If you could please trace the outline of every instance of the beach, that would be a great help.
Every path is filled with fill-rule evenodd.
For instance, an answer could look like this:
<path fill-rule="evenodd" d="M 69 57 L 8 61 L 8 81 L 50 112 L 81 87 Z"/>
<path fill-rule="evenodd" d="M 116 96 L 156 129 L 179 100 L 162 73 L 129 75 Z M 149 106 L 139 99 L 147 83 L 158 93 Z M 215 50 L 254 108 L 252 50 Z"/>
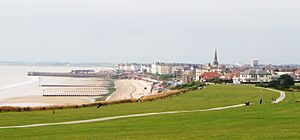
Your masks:
<path fill-rule="evenodd" d="M 96 97 L 45 97 L 41 95 L 30 95 L 32 96 L 18 97 L 6 98 L 0 101 L 0 106 L 18 106 L 22 107 L 31 106 L 31 107 L 36 106 L 41 106 L 62 105 L 80 105 L 94 102 Z M 152 95 L 151 90 L 152 84 L 153 83 L 140 80 L 121 79 L 123 80 L 118 80 L 114 81 L 115 85 L 116 91 L 109 96 L 106 100 L 110 101 L 123 99 L 140 98 L 143 96 Z M 56 90 L 60 89 L 61 90 L 60 88 L 51 88 L 52 90 Z M 91 83 L 90 79 L 85 79 L 83 80 L 87 80 Z M 76 88 L 71 88 L 72 90 L 76 90 Z M 78 84 L 78 81 L 75 83 Z"/>
<path fill-rule="evenodd" d="M 106 88 L 110 82 L 103 79 L 97 78 L 76 78 L 54 77 L 38 77 L 35 82 L 28 82 L 28 84 L 17 86 L 10 86 L 6 88 L 2 88 L 2 94 L 5 93 L 2 97 L 0 101 L 0 106 L 36 106 L 65 105 L 79 105 L 94 102 L 97 97 L 107 94 L 108 92 Z"/>
<path fill-rule="evenodd" d="M 110 100 L 108 101 L 135 98 L 141 98 L 142 96 L 151 95 L 152 83 L 141 80 L 128 79 L 110 80 L 103 78 L 81 78 L 59 77 L 35 77 L 27 76 L 27 71 L 37 71 L 60 72 L 68 72 L 74 69 L 82 69 L 109 70 L 109 68 L 79 67 L 53 67 L 19 66 L 0 66 L 2 73 L 3 77 L 0 81 L 0 106 L 15 106 L 26 107 L 60 105 L 80 105 L 95 102 L 97 97 L 103 100 Z M 114 83 L 116 91 L 110 95 L 107 89 L 113 81 Z"/>
<path fill-rule="evenodd" d="M 84 69 L 105 70 L 109 70 L 109 68 L 95 67 L 81 67 L 41 66 L 0 66 L 0 76 L 2 77 L 0 80 L 0 106 L 39 106 L 62 105 L 76 105 L 94 102 L 96 97 L 91 95 L 103 95 L 108 93 L 107 88 L 110 83 L 108 80 L 101 78 L 79 78 L 57 77 L 33 77 L 27 76 L 27 72 L 32 71 L 62 72 L 68 72 L 74 69 Z M 74 97 L 74 95 L 83 95 L 85 96 L 79 97 Z M 46 97 L 43 95 L 54 95 L 52 96 Z M 53 96 L 55 95 L 64 95 L 62 96 Z M 85 95 L 90 95 L 86 97 Z"/>
<path fill-rule="evenodd" d="M 111 96 L 106 99 L 110 101 L 115 100 L 126 99 L 137 98 L 137 99 L 143 96 L 150 95 L 151 95 L 151 92 L 150 92 L 152 85 L 152 83 L 141 80 L 125 79 L 121 79 L 123 80 L 116 80 L 115 83 L 116 90 Z"/>

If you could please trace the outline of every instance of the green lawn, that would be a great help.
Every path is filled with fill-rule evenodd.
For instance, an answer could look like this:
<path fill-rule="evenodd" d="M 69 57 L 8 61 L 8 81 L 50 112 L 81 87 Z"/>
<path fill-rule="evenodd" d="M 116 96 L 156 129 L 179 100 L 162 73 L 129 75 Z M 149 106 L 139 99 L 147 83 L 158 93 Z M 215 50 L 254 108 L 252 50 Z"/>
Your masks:
<path fill-rule="evenodd" d="M 247 86 L 218 85 L 208 87 L 204 90 L 196 91 L 164 100 L 154 101 L 156 102 L 136 103 L 108 106 L 98 109 L 94 107 L 78 109 L 60 110 L 54 116 L 51 111 L 24 112 L 22 113 L 13 112 L 7 113 L 0 113 L 0 126 L 27 124 L 36 123 L 57 122 L 84 119 L 88 119 L 111 116 L 140 113 L 179 110 L 189 110 L 210 108 L 238 104 L 248 101 L 255 103 L 255 105 L 248 107 L 244 107 L 219 111 L 164 115 L 132 118 L 92 123 L 72 125 L 49 126 L 45 127 L 18 129 L 0 129 L 0 139 L 98 139 L 194 139 L 271 139 L 276 136 L 281 139 L 300 138 L 300 118 L 299 104 L 295 104 L 295 100 L 300 98 L 300 93 L 288 93 L 287 98 L 282 104 L 270 104 L 272 98 L 280 96 L 276 93 Z M 257 104 L 262 97 L 265 102 L 264 106 Z"/>

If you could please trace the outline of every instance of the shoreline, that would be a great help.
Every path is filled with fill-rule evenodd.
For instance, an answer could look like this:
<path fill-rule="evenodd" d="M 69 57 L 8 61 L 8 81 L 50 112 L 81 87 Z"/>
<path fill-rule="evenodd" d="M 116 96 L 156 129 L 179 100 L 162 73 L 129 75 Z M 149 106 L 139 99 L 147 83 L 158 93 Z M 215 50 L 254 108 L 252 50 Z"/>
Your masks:
<path fill-rule="evenodd" d="M 109 82 L 107 80 L 99 78 L 77 78 L 45 77 L 30 77 L 31 80 L 19 83 L 3 86 L 4 87 L 1 91 L 0 98 L 0 106 L 13 106 L 11 107 L 20 106 L 30 106 L 28 107 L 36 106 L 41 106 L 64 105 L 78 105 L 90 103 L 94 103 L 95 99 L 93 99 L 99 96 L 93 96 L 89 97 L 84 95 L 92 95 L 96 94 L 103 95 L 107 93 L 106 89 Z M 44 96 L 46 95 L 51 95 L 48 97 Z M 51 85 L 49 86 L 42 86 L 44 85 Z M 52 85 L 58 85 L 56 86 L 50 86 Z M 63 86 L 65 85 L 71 85 L 69 86 Z M 71 95 L 77 95 L 75 96 L 69 96 Z M 77 96 L 81 94 L 83 96 Z"/>
<path fill-rule="evenodd" d="M 16 97 L 4 98 L 0 100 L 0 108 L 1 106 L 22 107 L 35 107 L 54 106 L 77 105 L 81 105 L 85 104 L 94 103 L 95 102 L 97 97 L 45 97 L 41 94 L 39 95 L 32 95 Z M 123 79 L 119 80 L 115 80 L 114 82 L 116 90 L 103 101 L 115 101 L 119 100 L 137 98 L 137 99 L 143 97 L 141 96 L 151 95 L 150 90 L 152 87 L 152 83 L 141 80 L 126 79 Z M 91 79 L 84 79 L 90 82 Z M 60 86 L 58 89 L 61 88 Z M 76 89 L 76 86 L 75 88 L 72 89 Z"/>

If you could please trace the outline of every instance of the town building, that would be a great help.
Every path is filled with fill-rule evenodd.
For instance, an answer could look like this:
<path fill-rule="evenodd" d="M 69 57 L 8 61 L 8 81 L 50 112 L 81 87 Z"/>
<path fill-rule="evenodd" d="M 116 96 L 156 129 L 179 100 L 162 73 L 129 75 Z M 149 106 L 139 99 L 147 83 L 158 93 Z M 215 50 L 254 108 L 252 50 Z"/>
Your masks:
<path fill-rule="evenodd" d="M 159 74 L 164 75 L 172 75 L 172 66 L 167 64 L 162 64 L 161 66 L 160 64 Z"/>
<path fill-rule="evenodd" d="M 295 80 L 296 82 L 300 82 L 300 70 L 296 70 L 295 73 L 295 78 L 296 76 Z"/>
<path fill-rule="evenodd" d="M 151 66 L 151 72 L 152 74 L 167 75 L 171 75 L 172 73 L 172 67 L 171 65 L 157 62 L 155 64 L 154 62 Z"/>
<path fill-rule="evenodd" d="M 240 75 L 242 71 L 238 70 L 233 70 L 229 72 L 224 74 L 225 79 L 232 80 L 233 78 L 240 77 Z"/>
<path fill-rule="evenodd" d="M 195 78 L 193 74 L 193 71 L 187 70 L 189 71 L 184 71 L 182 75 L 181 81 L 185 83 L 187 83 L 191 82 L 195 80 Z"/>
<path fill-rule="evenodd" d="M 266 82 L 270 82 L 274 79 L 272 79 L 272 74 L 271 74 L 264 70 L 256 69 L 251 69 L 247 70 L 241 73 L 239 79 L 241 83 L 255 83 Z M 236 78 L 235 80 L 237 80 Z"/>
<path fill-rule="evenodd" d="M 177 73 L 178 75 L 178 72 L 183 71 L 184 71 L 184 67 L 182 66 L 172 66 L 172 75 L 175 75 L 175 77 Z"/>
<path fill-rule="evenodd" d="M 257 59 L 253 59 L 251 62 L 251 67 L 254 68 L 258 68 L 259 66 L 259 60 Z"/>
<path fill-rule="evenodd" d="M 141 67 L 139 64 L 131 64 L 130 67 L 130 71 L 136 72 L 140 71 Z"/>
<path fill-rule="evenodd" d="M 200 77 L 200 81 L 208 81 L 210 79 L 217 78 L 221 78 L 222 76 L 220 73 L 216 72 L 205 72 L 203 73 L 202 73 Z"/>
<path fill-rule="evenodd" d="M 151 73 L 151 65 L 143 64 L 140 66 L 140 72 L 143 73 Z"/>
<path fill-rule="evenodd" d="M 300 70 L 296 70 L 295 72 L 295 76 L 300 77 Z"/>

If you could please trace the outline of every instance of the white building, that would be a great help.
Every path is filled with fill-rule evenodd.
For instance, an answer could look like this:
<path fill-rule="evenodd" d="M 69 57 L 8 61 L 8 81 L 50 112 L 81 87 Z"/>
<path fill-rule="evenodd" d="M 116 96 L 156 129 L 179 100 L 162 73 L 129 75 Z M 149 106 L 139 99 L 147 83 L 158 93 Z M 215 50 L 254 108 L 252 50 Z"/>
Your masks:
<path fill-rule="evenodd" d="M 155 62 L 157 63 L 153 63 L 151 66 L 151 73 L 154 74 L 159 74 L 160 64 L 159 62 Z"/>
<path fill-rule="evenodd" d="M 254 69 L 250 69 L 245 71 L 240 74 L 240 79 L 239 77 L 240 82 L 245 83 L 252 83 L 267 82 L 271 82 L 272 80 L 272 74 L 271 74 L 264 70 Z"/>
<path fill-rule="evenodd" d="M 275 74 L 279 76 L 283 75 L 287 75 L 285 74 L 289 75 L 293 75 L 295 73 L 293 72 L 274 72 Z"/>
<path fill-rule="evenodd" d="M 208 70 L 206 69 L 196 69 L 196 81 L 200 81 L 201 80 L 201 76 L 204 72 L 208 72 Z"/>
<path fill-rule="evenodd" d="M 140 72 L 143 73 L 151 73 L 151 66 L 149 65 L 141 65 L 140 68 Z"/>
<path fill-rule="evenodd" d="M 130 72 L 131 71 L 137 72 L 140 71 L 141 68 L 140 65 L 136 64 L 131 64 L 130 68 Z"/>
<path fill-rule="evenodd" d="M 251 67 L 255 68 L 258 67 L 259 67 L 259 60 L 257 59 L 253 59 L 251 63 Z"/>
<path fill-rule="evenodd" d="M 167 64 L 163 64 L 158 62 L 154 63 L 151 65 L 151 73 L 154 74 L 167 75 L 171 75 L 172 73 L 172 66 Z"/>
<path fill-rule="evenodd" d="M 236 76 L 232 78 L 233 82 L 233 84 L 241 84 L 241 80 L 240 77 L 236 77 Z"/>
<path fill-rule="evenodd" d="M 172 69 L 172 74 L 174 75 L 179 71 L 181 71 L 185 68 L 181 66 L 173 66 Z"/>
<path fill-rule="evenodd" d="M 128 71 L 126 72 L 131 71 L 138 71 L 140 69 L 138 65 L 132 64 L 117 64 L 119 65 L 115 65 L 115 69 L 121 71 Z"/>

